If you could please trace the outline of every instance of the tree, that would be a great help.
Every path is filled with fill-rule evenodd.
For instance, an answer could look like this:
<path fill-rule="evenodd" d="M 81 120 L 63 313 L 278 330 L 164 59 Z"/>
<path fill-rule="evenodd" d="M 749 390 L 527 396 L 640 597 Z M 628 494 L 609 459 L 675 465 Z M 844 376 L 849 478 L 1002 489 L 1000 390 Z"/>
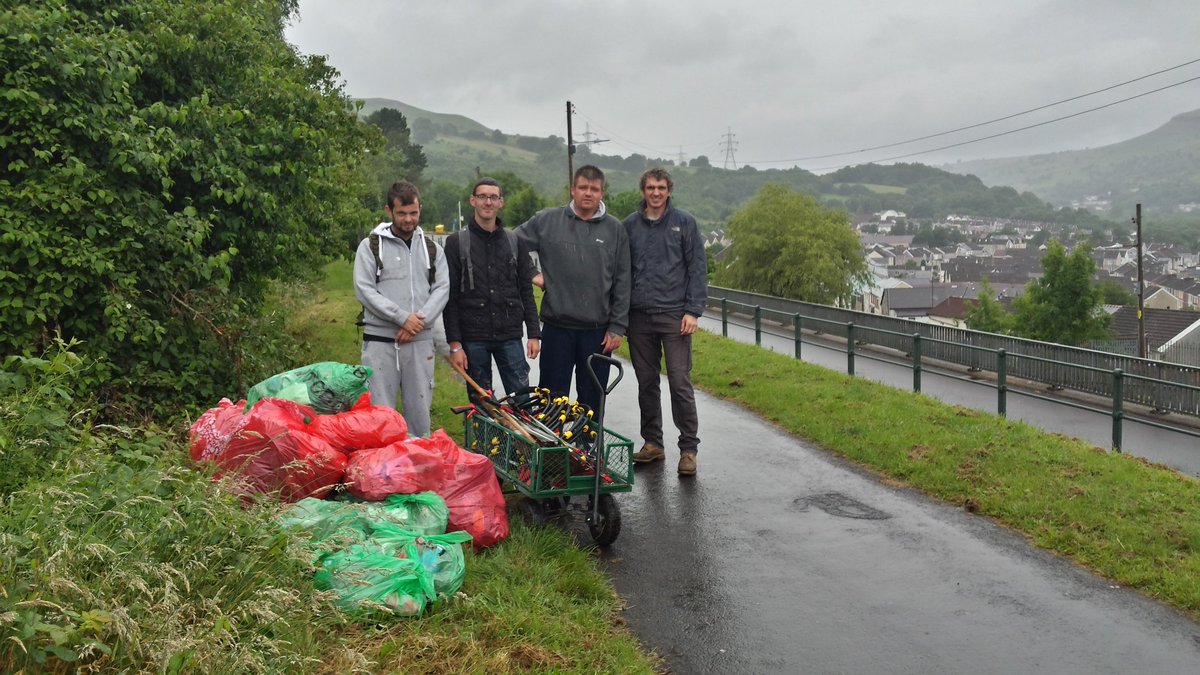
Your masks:
<path fill-rule="evenodd" d="M 729 232 L 732 242 L 728 265 L 717 271 L 715 283 L 745 290 L 824 304 L 848 304 L 857 285 L 867 279 L 867 268 L 858 239 L 845 212 L 825 209 L 812 196 L 801 194 L 783 185 L 767 184 L 729 219 Z"/>
<path fill-rule="evenodd" d="M 689 166 L 701 168 L 710 168 L 711 164 L 709 158 L 704 155 L 700 155 L 689 161 Z"/>
<path fill-rule="evenodd" d="M 998 300 L 986 277 L 983 277 L 976 301 L 966 315 L 965 319 L 968 329 L 1001 334 L 1008 334 L 1011 329 L 1012 319 L 1010 315 Z"/>
<path fill-rule="evenodd" d="M 1043 277 L 1028 284 L 1024 293 L 1015 300 L 1014 331 L 1024 337 L 1069 345 L 1079 345 L 1091 340 L 1108 338 L 1110 317 L 1102 310 L 1103 294 L 1091 281 L 1095 266 L 1087 246 L 1080 243 L 1069 256 L 1060 242 L 1051 239 L 1042 261 Z"/>
<path fill-rule="evenodd" d="M 1137 303 L 1137 296 L 1118 282 L 1110 279 L 1098 282 L 1097 286 L 1103 298 L 1103 304 L 1129 306 L 1135 306 Z"/>
<path fill-rule="evenodd" d="M 288 4 L 273 0 L 198 0 L 186 3 L 152 0 L 49 1 L 6 5 L 0 12 L 0 63 L 4 63 L 0 116 L 0 242 L 0 354 L 39 353 L 59 335 L 84 340 L 84 356 L 97 362 L 88 379 L 106 403 L 118 402 L 145 413 L 157 404 L 215 400 L 269 373 L 256 372 L 260 336 L 251 321 L 273 279 L 318 275 L 320 262 L 341 249 L 348 229 L 364 218 L 359 161 L 373 144 L 324 58 L 299 56 L 279 33 Z"/>
<path fill-rule="evenodd" d="M 608 195 L 605 200 L 606 207 L 610 215 L 622 220 L 629 215 L 635 212 L 639 207 L 644 196 L 638 190 L 630 190 Z"/>

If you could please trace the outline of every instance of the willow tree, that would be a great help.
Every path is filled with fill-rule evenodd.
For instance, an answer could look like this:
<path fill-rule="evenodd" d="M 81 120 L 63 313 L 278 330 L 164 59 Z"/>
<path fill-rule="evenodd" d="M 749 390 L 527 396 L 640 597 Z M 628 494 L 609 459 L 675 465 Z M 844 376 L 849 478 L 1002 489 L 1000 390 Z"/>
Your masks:
<path fill-rule="evenodd" d="M 821 304 L 848 305 L 858 285 L 866 280 L 868 273 L 860 242 L 850 223 L 848 214 L 823 207 L 814 197 L 796 192 L 785 186 L 767 184 L 729 219 L 729 236 L 732 242 L 725 266 L 719 266 L 713 282 L 718 285 Z"/>

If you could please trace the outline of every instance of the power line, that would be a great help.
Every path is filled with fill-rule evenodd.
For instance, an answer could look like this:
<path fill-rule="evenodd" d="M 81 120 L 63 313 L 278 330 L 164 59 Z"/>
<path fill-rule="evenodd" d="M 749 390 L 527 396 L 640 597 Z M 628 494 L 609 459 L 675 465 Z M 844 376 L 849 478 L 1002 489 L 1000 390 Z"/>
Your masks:
<path fill-rule="evenodd" d="M 1068 115 L 983 137 L 938 147 L 885 158 L 872 160 L 872 162 L 887 162 L 962 146 L 996 138 L 1050 124 L 1100 110 L 1189 83 L 1200 79 L 1200 75 L 1186 80 L 1135 95 Z M 819 171 L 837 169 L 847 165 L 842 165 L 817 168 L 812 171 Z"/>
<path fill-rule="evenodd" d="M 673 149 L 686 147 L 690 148 L 701 145 L 710 145 L 710 142 L 697 142 L 682 144 L 666 144 L 659 146 L 646 144 L 631 140 L 606 128 L 595 120 L 576 110 L 575 115 L 589 122 L 602 132 L 614 139 L 616 144 L 633 149 L 638 149 L 655 154 L 666 155 L 674 154 Z"/>
<path fill-rule="evenodd" d="M 1105 92 L 1200 62 L 1198 58 L 1190 61 L 1157 71 L 1100 89 L 1039 106 L 993 119 L 945 131 L 895 142 L 849 151 L 789 159 L 749 161 L 750 164 L 763 164 L 797 162 L 831 158 L 890 148 L 948 135 L 1004 121 Z"/>

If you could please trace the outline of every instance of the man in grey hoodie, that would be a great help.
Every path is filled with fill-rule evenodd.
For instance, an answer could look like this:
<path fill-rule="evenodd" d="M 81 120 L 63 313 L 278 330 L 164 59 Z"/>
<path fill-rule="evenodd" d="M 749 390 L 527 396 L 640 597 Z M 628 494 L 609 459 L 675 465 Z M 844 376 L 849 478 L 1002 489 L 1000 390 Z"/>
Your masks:
<path fill-rule="evenodd" d="M 392 222 L 382 222 L 358 246 L 353 270 L 355 295 L 364 308 L 364 330 L 361 362 L 373 371 L 368 383 L 373 403 L 395 408 L 399 392 L 410 435 L 429 436 L 435 353 L 433 329 L 449 298 L 449 281 L 447 264 L 441 247 L 425 236 L 418 224 L 420 217 L 420 196 L 415 185 L 401 181 L 389 189 L 386 210 Z"/>
<path fill-rule="evenodd" d="M 534 276 L 534 282 L 545 290 L 541 306 L 542 331 L 540 385 L 562 395 L 569 395 L 573 373 L 578 401 L 594 408 L 598 406 L 601 394 L 587 371 L 587 358 L 594 353 L 609 354 L 620 346 L 628 321 L 630 294 L 630 261 L 628 236 L 622 223 L 607 212 L 603 202 L 604 174 L 596 166 L 586 165 L 576 170 L 571 188 L 571 202 L 564 207 L 553 207 L 540 211 L 517 229 L 517 233 L 538 256 L 541 273 Z M 606 362 L 597 362 L 595 371 L 603 386 L 607 386 L 609 367 Z"/>

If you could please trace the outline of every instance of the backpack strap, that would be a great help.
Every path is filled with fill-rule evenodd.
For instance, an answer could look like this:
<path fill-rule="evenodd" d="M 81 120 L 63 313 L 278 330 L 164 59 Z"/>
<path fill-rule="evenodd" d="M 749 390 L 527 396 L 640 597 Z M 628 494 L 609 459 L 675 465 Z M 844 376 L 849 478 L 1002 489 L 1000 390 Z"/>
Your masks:
<path fill-rule="evenodd" d="M 474 289 L 473 263 L 471 256 L 471 239 L 469 230 L 465 229 L 461 229 L 455 234 L 458 243 L 460 262 L 460 266 L 463 270 L 460 286 L 460 289 L 463 293 Z"/>
<path fill-rule="evenodd" d="M 376 281 L 378 282 L 382 274 L 383 266 L 380 251 L 380 238 L 378 234 L 373 233 L 369 235 L 369 245 L 376 264 Z"/>
<path fill-rule="evenodd" d="M 434 284 L 436 273 L 437 248 L 435 243 L 428 237 L 422 235 L 422 238 L 425 242 L 429 261 L 428 280 L 430 287 Z"/>

